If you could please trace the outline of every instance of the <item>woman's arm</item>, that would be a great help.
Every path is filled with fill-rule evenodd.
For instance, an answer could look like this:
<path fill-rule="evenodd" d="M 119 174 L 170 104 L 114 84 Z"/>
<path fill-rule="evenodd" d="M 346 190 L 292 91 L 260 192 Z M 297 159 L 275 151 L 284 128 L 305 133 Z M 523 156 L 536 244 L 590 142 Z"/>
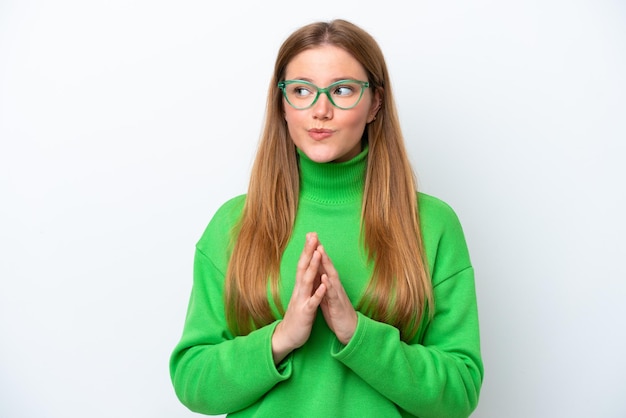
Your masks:
<path fill-rule="evenodd" d="M 348 344 L 344 346 L 337 341 L 333 355 L 371 385 L 401 408 L 419 417 L 468 417 L 477 405 L 484 372 L 480 349 L 480 341 L 474 273 L 462 228 L 456 213 L 444 202 L 431 196 L 420 194 L 419 199 L 421 230 L 433 286 L 434 314 L 430 321 L 423 321 L 417 336 L 407 343 L 400 340 L 399 331 L 393 326 L 375 321 L 361 314 L 354 335 Z"/>
<path fill-rule="evenodd" d="M 462 228 L 454 211 L 445 203 L 431 196 L 420 195 L 420 219 L 426 253 L 433 285 L 434 305 L 434 314 L 431 320 L 424 320 L 416 336 L 408 343 L 400 340 L 399 331 L 393 326 L 373 320 L 359 313 L 356 330 L 347 345 L 336 342 L 333 355 L 396 405 L 414 415 L 422 418 L 435 417 L 467 417 L 477 406 L 484 371 L 481 357 L 477 303 L 473 269 Z"/>
<path fill-rule="evenodd" d="M 307 239 L 298 264 L 293 293 L 283 319 L 261 328 L 245 336 L 233 337 L 227 326 L 225 315 L 223 292 L 225 274 L 201 248 L 197 248 L 194 264 L 194 282 L 182 338 L 171 358 L 170 368 L 172 380 L 178 397 L 190 410 L 210 414 L 228 413 L 242 409 L 254 403 L 278 383 L 289 378 L 291 373 L 291 360 L 289 354 L 308 340 L 318 307 L 325 293 L 325 286 L 320 283 L 319 271 L 321 255 L 317 249 L 319 243 L 316 233 L 307 234 Z M 200 241 L 216 244 L 218 258 L 226 244 L 220 240 L 220 233 L 213 234 L 221 222 L 212 222 Z M 225 266 L 226 257 L 217 262 Z"/>
<path fill-rule="evenodd" d="M 435 295 L 436 313 L 426 330 L 421 343 L 408 344 L 400 340 L 399 331 L 393 326 L 375 321 L 360 314 L 356 331 L 348 345 L 344 346 L 337 341 L 333 355 L 386 397 L 411 414 L 424 418 L 433 417 L 467 417 L 476 408 L 483 375 L 483 368 L 480 354 L 479 335 L 472 268 L 468 268 L 441 283 L 434 289 Z"/>
<path fill-rule="evenodd" d="M 220 414 L 232 412 L 246 407 L 255 402 L 277 383 L 288 378 L 291 371 L 289 359 L 281 364 L 281 368 L 276 367 L 272 356 L 271 343 L 272 335 L 277 322 L 254 331 L 246 336 L 233 337 L 227 327 L 224 312 L 223 289 L 224 273 L 201 251 L 197 249 L 194 264 L 194 280 L 182 337 L 170 358 L 170 374 L 177 395 L 181 402 L 193 411 L 208 414 Z"/>

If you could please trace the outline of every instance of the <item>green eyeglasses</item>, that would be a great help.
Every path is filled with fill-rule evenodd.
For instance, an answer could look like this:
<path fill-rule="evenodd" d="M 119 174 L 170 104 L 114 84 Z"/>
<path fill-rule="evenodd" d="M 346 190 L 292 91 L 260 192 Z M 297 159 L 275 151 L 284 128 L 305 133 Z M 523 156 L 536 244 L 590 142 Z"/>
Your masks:
<path fill-rule="evenodd" d="M 321 88 L 307 81 L 301 80 L 286 80 L 278 83 L 278 87 L 281 89 L 286 100 L 293 108 L 300 110 L 308 109 L 316 103 L 322 93 L 326 94 L 331 104 L 340 109 L 347 110 L 356 106 L 362 98 L 364 90 L 369 87 L 369 82 L 349 79 L 335 82 L 325 88 Z"/>

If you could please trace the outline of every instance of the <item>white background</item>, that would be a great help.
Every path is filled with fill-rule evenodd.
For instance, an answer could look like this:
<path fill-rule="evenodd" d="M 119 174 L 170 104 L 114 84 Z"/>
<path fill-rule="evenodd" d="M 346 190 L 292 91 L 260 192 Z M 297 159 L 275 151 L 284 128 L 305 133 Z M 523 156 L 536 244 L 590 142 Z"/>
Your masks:
<path fill-rule="evenodd" d="M 262 121 L 266 93 L 278 46 L 292 30 L 311 21 L 343 16 L 374 34 L 386 55 L 410 153 L 422 190 L 445 200 L 455 208 L 465 228 L 476 270 L 486 376 L 476 417 L 626 417 L 626 247 L 624 143 L 626 139 L 626 5 L 622 0 L 446 1 L 389 2 L 373 1 L 261 2 L 157 1 L 1 0 L 0 15 L 0 416 L 10 418 L 159 417 L 196 417 L 177 402 L 169 380 L 168 358 L 181 333 L 190 288 L 194 245 L 216 208 L 230 197 L 244 192 Z"/>

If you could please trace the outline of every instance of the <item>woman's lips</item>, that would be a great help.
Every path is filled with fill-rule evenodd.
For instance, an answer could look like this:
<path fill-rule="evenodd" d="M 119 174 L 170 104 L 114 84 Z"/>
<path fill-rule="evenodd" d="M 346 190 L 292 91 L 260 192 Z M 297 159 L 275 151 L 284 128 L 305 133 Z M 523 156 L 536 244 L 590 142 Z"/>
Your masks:
<path fill-rule="evenodd" d="M 329 137 L 333 134 L 333 130 L 327 129 L 309 129 L 308 132 L 310 137 L 316 141 L 320 141 Z"/>

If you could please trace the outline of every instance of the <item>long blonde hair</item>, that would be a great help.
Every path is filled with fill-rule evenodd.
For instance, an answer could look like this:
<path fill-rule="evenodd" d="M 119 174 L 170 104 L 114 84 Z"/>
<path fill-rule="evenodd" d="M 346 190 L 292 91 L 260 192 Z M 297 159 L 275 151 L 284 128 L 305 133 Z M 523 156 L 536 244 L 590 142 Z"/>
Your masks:
<path fill-rule="evenodd" d="M 229 326 L 235 334 L 244 335 L 275 320 L 267 295 L 269 283 L 273 303 L 280 313 L 285 313 L 278 294 L 281 257 L 290 239 L 298 206 L 299 176 L 295 146 L 290 138 L 283 114 L 283 99 L 277 84 L 283 80 L 287 64 L 300 52 L 324 44 L 336 45 L 351 53 L 365 69 L 372 89 L 379 92 L 382 103 L 376 119 L 367 125 L 364 135 L 369 144 L 369 149 L 362 207 L 362 238 L 374 267 L 371 279 L 357 308 L 378 321 L 389 323 L 399 328 L 403 340 L 408 340 L 415 335 L 425 311 L 432 313 L 433 300 L 432 289 L 419 224 L 415 177 L 406 152 L 384 58 L 376 41 L 364 30 L 344 20 L 309 24 L 301 28 L 288 37 L 279 50 L 268 94 L 265 122 L 252 172 L 242 216 L 234 232 L 234 242 L 225 282 L 226 313 Z"/>

